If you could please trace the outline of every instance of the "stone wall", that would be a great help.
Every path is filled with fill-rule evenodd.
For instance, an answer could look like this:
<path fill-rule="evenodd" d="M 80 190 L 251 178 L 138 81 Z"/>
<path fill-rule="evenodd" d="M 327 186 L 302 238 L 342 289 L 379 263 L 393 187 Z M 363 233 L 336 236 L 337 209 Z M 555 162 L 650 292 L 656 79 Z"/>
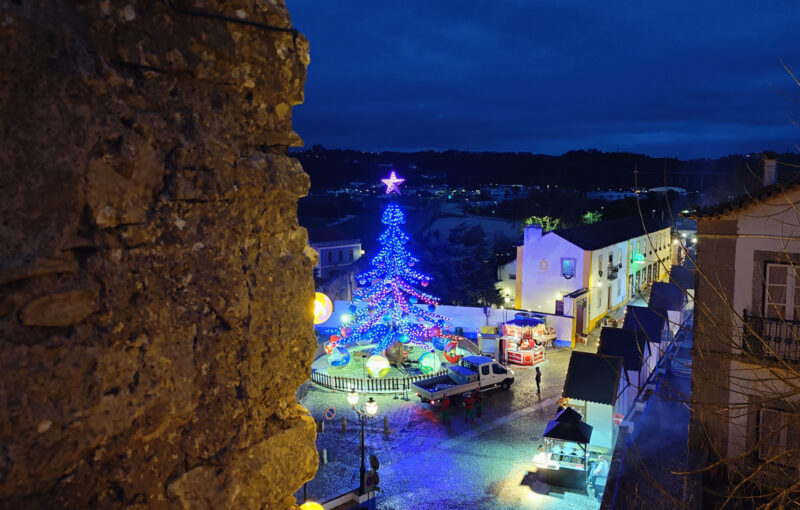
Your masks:
<path fill-rule="evenodd" d="M 292 493 L 315 474 L 314 422 L 295 401 L 294 391 L 308 375 L 315 345 L 311 314 L 315 257 L 296 218 L 297 199 L 305 194 L 310 182 L 297 161 L 286 156 L 286 147 L 300 141 L 291 126 L 291 108 L 302 101 L 309 43 L 292 29 L 283 0 L 61 1 L 0 1 L 0 240 L 0 482 L 0 508 L 292 508 Z"/>

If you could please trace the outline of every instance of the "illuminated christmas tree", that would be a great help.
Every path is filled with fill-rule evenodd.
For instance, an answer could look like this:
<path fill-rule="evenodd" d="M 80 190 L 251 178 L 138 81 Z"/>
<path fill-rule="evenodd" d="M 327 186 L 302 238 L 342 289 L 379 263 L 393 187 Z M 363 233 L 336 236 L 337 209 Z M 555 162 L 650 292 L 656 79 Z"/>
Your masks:
<path fill-rule="evenodd" d="M 386 228 L 379 238 L 382 248 L 371 261 L 371 269 L 356 276 L 356 280 L 362 288 L 356 292 L 355 301 L 367 301 L 367 306 L 351 306 L 351 318 L 342 329 L 343 343 L 376 343 L 375 354 L 384 351 L 397 341 L 427 347 L 431 337 L 439 334 L 446 318 L 434 313 L 439 298 L 416 289 L 416 285 L 426 287 L 432 278 L 411 268 L 419 261 L 405 247 L 410 237 L 400 228 L 405 222 L 404 213 L 393 200 L 384 210 L 381 219 Z M 404 179 L 397 178 L 393 170 L 391 176 L 382 180 L 387 187 L 386 194 L 400 194 L 398 186 Z M 424 303 L 427 307 L 414 305 Z"/>

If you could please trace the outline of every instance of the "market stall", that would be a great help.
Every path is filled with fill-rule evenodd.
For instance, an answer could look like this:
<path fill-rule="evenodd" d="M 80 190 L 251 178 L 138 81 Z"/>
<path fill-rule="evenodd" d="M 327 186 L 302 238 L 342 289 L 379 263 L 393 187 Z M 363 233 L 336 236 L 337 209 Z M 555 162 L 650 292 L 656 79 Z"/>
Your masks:
<path fill-rule="evenodd" d="M 538 470 L 543 473 L 546 482 L 554 485 L 582 489 L 586 487 L 588 471 L 588 454 L 586 446 L 591 441 L 592 427 L 582 421 L 579 413 L 568 407 L 559 411 L 555 419 L 549 422 L 543 435 L 544 441 L 533 460 Z"/>
<path fill-rule="evenodd" d="M 535 318 L 517 319 L 504 323 L 501 328 L 502 334 L 501 340 L 505 348 L 505 358 L 510 363 L 529 366 L 537 364 L 545 360 L 545 346 L 551 346 L 556 337 L 554 329 L 547 327 L 543 319 Z"/>

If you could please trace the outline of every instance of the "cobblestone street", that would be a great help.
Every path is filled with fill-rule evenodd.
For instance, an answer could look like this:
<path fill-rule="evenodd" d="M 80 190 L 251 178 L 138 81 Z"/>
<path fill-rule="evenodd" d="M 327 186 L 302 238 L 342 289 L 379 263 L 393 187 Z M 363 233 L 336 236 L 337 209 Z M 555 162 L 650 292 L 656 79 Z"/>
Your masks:
<path fill-rule="evenodd" d="M 516 508 L 598 508 L 598 502 L 590 496 L 547 485 L 529 471 L 547 421 L 554 416 L 561 393 L 571 350 L 549 350 L 547 361 L 540 365 L 543 375 L 541 396 L 537 396 L 533 368 L 512 366 L 517 379 L 509 391 L 495 390 L 484 394 L 484 415 L 473 423 L 465 423 L 463 408 L 454 408 L 452 426 L 446 427 L 440 423 L 440 412 L 411 395 L 408 401 L 388 395 L 373 396 L 380 406 L 377 416 L 366 424 L 366 451 L 381 459 L 378 509 L 437 508 L 511 509 Z M 336 415 L 332 421 L 325 420 L 325 431 L 317 435 L 317 447 L 322 459 L 322 449 L 326 450 L 328 463 L 320 466 L 316 478 L 307 484 L 308 499 L 322 501 L 358 486 L 360 458 L 358 417 L 347 403 L 345 394 L 313 386 L 302 401 L 317 421 L 322 421 L 326 408 L 335 407 Z M 577 350 L 596 351 L 596 339 L 590 336 L 588 345 L 578 345 Z M 388 417 L 390 434 L 384 435 L 384 417 Z M 342 415 L 347 417 L 347 432 L 342 432 Z"/>

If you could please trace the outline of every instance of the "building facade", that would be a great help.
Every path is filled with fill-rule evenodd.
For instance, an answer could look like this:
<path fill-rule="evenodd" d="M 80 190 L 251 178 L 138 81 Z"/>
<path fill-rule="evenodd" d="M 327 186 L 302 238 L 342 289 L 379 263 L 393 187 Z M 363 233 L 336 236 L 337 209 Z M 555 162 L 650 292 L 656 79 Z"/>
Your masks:
<path fill-rule="evenodd" d="M 608 312 L 624 305 L 638 292 L 652 282 L 661 280 L 668 275 L 670 260 L 670 227 L 667 223 L 651 218 L 630 217 L 544 233 L 540 226 L 532 225 L 525 228 L 523 246 L 518 248 L 516 308 L 574 316 L 577 334 L 584 334 L 591 330 Z"/>
<path fill-rule="evenodd" d="M 697 452 L 690 468 L 702 470 L 703 506 L 718 504 L 720 495 L 732 495 L 733 507 L 757 506 L 769 499 L 769 494 L 784 494 L 780 507 L 797 505 L 800 495 L 797 485 L 800 473 L 800 320 L 800 225 L 798 212 L 800 185 L 787 186 L 771 185 L 756 193 L 718 207 L 697 211 L 697 269 L 690 435 L 690 451 Z M 743 499 L 761 496 L 764 500 Z"/>
<path fill-rule="evenodd" d="M 354 263 L 361 257 L 363 253 L 360 239 L 346 239 L 324 240 L 316 241 L 312 239 L 309 244 L 318 254 L 318 262 L 315 268 L 315 274 L 322 279 L 327 279 L 333 271 L 346 267 Z"/>

